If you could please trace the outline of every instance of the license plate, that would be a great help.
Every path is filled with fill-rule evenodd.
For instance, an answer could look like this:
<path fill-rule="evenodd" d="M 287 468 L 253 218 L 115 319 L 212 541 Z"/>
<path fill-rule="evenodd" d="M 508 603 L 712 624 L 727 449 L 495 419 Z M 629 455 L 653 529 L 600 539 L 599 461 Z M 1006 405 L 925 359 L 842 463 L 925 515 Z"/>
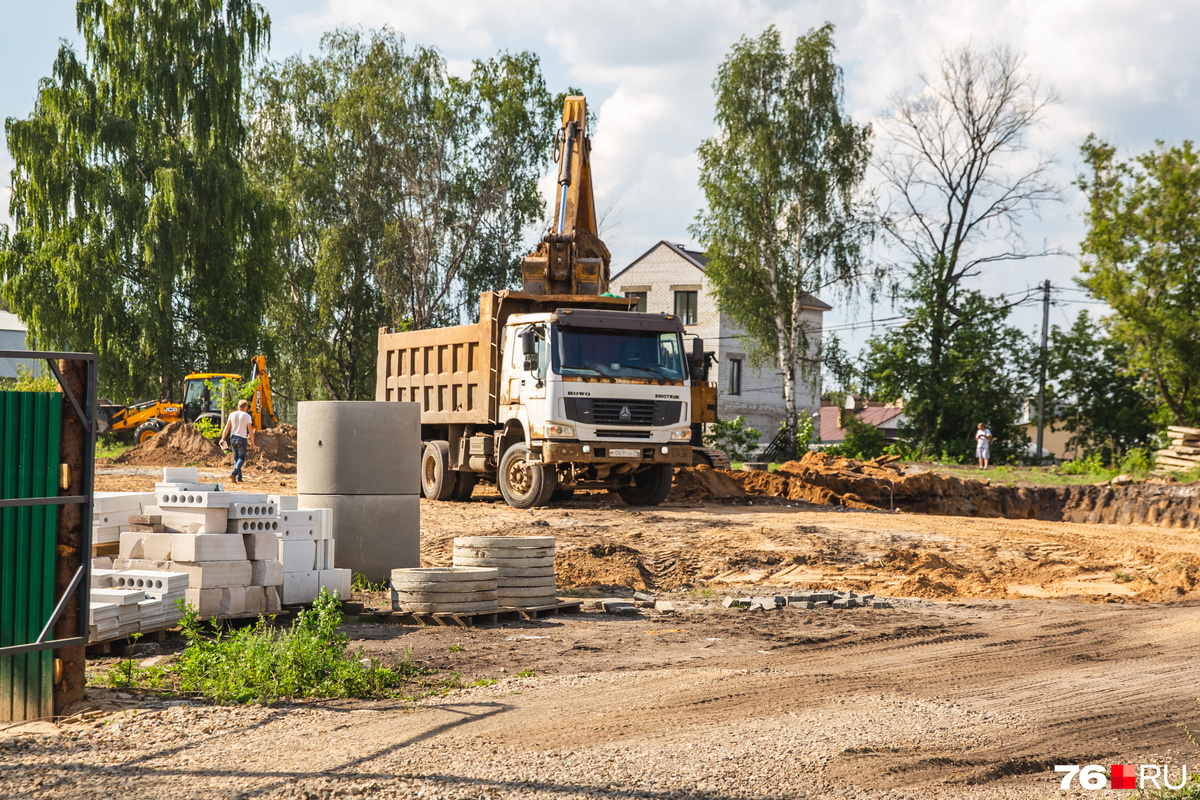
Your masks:
<path fill-rule="evenodd" d="M 641 450 L 632 448 L 610 448 L 608 452 L 610 457 L 617 458 L 640 458 L 641 454 Z"/>

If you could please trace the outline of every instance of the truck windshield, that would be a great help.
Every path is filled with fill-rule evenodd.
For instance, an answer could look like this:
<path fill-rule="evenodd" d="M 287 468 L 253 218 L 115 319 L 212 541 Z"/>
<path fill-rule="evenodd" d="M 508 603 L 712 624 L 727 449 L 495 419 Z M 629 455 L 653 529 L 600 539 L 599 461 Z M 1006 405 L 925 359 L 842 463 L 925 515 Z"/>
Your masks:
<path fill-rule="evenodd" d="M 676 332 L 635 331 L 553 326 L 555 345 L 552 349 L 552 370 L 565 377 L 658 378 L 681 382 L 686 376 L 680 335 Z"/>

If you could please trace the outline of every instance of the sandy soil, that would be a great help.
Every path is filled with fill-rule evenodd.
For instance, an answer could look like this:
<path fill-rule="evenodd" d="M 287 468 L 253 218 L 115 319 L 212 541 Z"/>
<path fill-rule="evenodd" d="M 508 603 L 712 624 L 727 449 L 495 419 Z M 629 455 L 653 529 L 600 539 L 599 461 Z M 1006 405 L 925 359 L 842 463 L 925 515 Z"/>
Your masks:
<path fill-rule="evenodd" d="M 605 494 L 584 495 L 557 508 L 517 511 L 484 486 L 471 503 L 422 503 L 422 559 L 427 564 L 448 564 L 455 535 L 548 533 L 557 537 L 559 586 L 566 594 L 601 595 L 647 588 L 670 595 L 679 613 L 620 618 L 596 612 L 469 630 L 354 622 L 346 630 L 367 652 L 387 660 L 410 656 L 434 668 L 499 682 L 416 703 L 346 702 L 232 710 L 193 705 L 166 708 L 159 699 L 94 690 L 91 697 L 126 709 L 38 736 L 0 739 L 0 795 L 82 797 L 389 797 L 914 798 L 1099 796 L 1105 792 L 1060 792 L 1054 764 L 1192 763 L 1196 753 L 1179 724 L 1200 729 L 1193 664 L 1199 653 L 1200 598 L 1195 594 L 1200 535 L 1172 529 L 912 515 L 824 508 L 760 498 L 738 504 L 682 502 L 639 511 Z M 795 587 L 869 590 L 898 599 L 890 610 L 746 612 L 721 608 L 720 598 Z M 155 476 L 104 472 L 97 488 L 151 488 Z M 246 482 L 260 491 L 294 491 L 294 477 L 273 475 Z"/>

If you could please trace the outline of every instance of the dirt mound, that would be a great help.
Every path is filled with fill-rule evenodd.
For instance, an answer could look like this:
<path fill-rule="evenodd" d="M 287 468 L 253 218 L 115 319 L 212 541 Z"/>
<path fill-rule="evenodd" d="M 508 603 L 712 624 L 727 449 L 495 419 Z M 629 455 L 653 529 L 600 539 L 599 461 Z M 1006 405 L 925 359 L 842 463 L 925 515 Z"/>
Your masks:
<path fill-rule="evenodd" d="M 817 505 L 833 505 L 866 510 L 891 510 L 938 515 L 1117 524 L 1148 524 L 1163 527 L 1200 528 L 1200 484 L 1149 483 L 1130 486 L 991 486 L 988 481 L 964 479 L 885 464 L 810 452 L 798 461 L 785 462 L 776 472 L 731 472 L 702 467 L 677 470 L 671 499 L 727 500 L 745 496 L 767 496 Z"/>
<path fill-rule="evenodd" d="M 205 438 L 191 424 L 175 421 L 145 442 L 134 447 L 112 460 L 117 463 L 141 466 L 181 467 L 192 465 L 205 465 L 220 461 L 223 455 L 216 441 Z"/>
<path fill-rule="evenodd" d="M 199 466 L 204 467 L 233 467 L 233 454 L 222 452 L 216 440 L 204 438 L 190 423 L 177 422 L 169 425 L 156 435 L 113 459 L 114 463 L 136 466 L 165 467 Z M 246 466 L 280 474 L 293 474 L 296 470 L 296 427 L 287 424 L 255 433 L 255 446 L 248 451 Z"/>

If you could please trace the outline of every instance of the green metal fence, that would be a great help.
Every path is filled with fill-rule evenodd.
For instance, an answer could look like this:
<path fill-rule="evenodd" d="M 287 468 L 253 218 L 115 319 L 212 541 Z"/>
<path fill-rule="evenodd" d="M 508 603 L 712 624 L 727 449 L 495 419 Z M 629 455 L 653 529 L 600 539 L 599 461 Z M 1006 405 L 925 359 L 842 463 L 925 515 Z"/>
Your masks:
<path fill-rule="evenodd" d="M 0 506 L 0 648 L 35 641 L 55 610 L 54 583 L 58 505 Z M 56 392 L 0 392 L 0 500 L 51 497 L 57 494 L 61 418 L 63 395 Z M 53 651 L 49 649 L 0 657 L 0 720 L 36 719 L 53 715 Z"/>

